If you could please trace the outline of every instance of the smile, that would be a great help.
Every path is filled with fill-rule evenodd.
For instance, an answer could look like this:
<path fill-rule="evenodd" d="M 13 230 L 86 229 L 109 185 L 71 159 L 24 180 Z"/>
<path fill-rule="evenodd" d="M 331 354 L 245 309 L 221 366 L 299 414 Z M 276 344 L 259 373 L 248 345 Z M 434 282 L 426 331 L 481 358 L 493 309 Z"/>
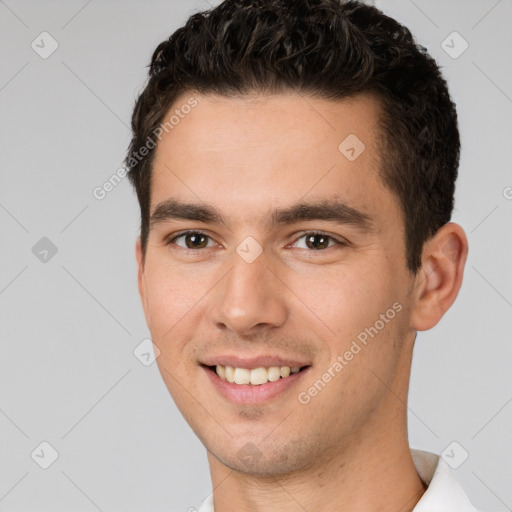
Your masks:
<path fill-rule="evenodd" d="M 292 388 L 310 370 L 311 365 L 292 367 L 286 365 L 265 367 L 248 368 L 219 365 L 201 365 L 205 372 L 208 379 L 218 393 L 230 402 L 239 405 L 262 404 L 276 398 Z"/>
<path fill-rule="evenodd" d="M 258 385 L 262 385 L 268 382 L 274 382 L 282 378 L 287 378 L 292 374 L 298 373 L 301 369 L 301 367 L 295 367 L 291 368 L 288 366 L 272 366 L 267 368 L 261 367 L 251 369 L 217 365 L 214 367 L 209 367 L 213 370 L 214 368 L 217 375 L 224 381 L 241 385 L 245 384 Z"/>

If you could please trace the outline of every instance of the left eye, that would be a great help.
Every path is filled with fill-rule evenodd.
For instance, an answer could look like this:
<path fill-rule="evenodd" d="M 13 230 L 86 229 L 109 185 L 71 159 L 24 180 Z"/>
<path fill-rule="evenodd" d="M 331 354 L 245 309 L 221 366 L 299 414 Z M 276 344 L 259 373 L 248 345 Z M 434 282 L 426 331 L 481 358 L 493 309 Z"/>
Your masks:
<path fill-rule="evenodd" d="M 340 241 L 330 236 L 323 233 L 314 232 L 310 232 L 304 234 L 298 238 L 296 244 L 300 239 L 305 239 L 304 242 L 305 246 L 299 248 L 303 248 L 315 250 L 320 250 L 332 247 L 334 245 L 347 245 Z M 334 244 L 329 245 L 331 241 Z"/>

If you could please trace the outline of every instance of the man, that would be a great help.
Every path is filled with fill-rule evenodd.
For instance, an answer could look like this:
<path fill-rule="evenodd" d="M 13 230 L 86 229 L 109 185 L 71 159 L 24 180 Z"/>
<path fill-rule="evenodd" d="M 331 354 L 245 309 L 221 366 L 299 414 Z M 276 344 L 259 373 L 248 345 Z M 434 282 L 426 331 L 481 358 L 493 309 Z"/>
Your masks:
<path fill-rule="evenodd" d="M 141 206 L 141 235 L 137 241 L 138 283 L 146 320 L 157 349 L 159 370 L 180 411 L 207 449 L 214 493 L 202 504 L 201 511 L 455 511 L 475 510 L 443 462 L 435 455 L 409 449 L 407 434 L 407 396 L 415 333 L 434 327 L 454 302 L 461 285 L 468 246 L 462 227 L 450 221 L 460 148 L 456 111 L 437 65 L 405 28 L 375 8 L 358 3 L 333 0 L 227 0 L 208 12 L 195 14 L 154 52 L 147 86 L 136 103 L 132 121 L 133 135 L 126 162 Z"/>

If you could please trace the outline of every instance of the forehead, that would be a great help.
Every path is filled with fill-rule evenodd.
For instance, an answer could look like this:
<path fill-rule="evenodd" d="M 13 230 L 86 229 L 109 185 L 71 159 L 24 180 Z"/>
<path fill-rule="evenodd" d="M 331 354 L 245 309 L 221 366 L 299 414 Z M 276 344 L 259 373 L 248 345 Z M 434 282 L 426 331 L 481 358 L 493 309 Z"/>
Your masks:
<path fill-rule="evenodd" d="M 366 95 L 338 101 L 332 101 L 290 93 L 275 95 L 253 95 L 241 98 L 231 98 L 215 95 L 201 95 L 190 92 L 180 96 L 166 115 L 164 121 L 172 115 L 179 116 L 172 129 L 164 133 L 156 148 L 151 193 L 151 208 L 172 197 L 218 204 L 224 209 L 233 208 L 241 218 L 244 212 L 256 209 L 267 210 L 269 203 L 283 206 L 305 199 L 339 198 L 369 212 L 375 209 L 375 199 L 379 198 L 381 206 L 394 208 L 394 198 L 381 181 L 379 173 L 379 152 L 380 138 L 378 125 L 380 106 L 376 98 Z M 193 109 L 181 107 L 191 103 L 191 97 L 198 103 Z"/>
<path fill-rule="evenodd" d="M 320 149 L 329 149 L 329 156 L 338 158 L 338 145 L 350 134 L 357 136 L 366 146 L 365 160 L 377 156 L 373 142 L 378 138 L 378 119 L 381 108 L 378 99 L 368 94 L 336 101 L 301 95 L 291 92 L 282 94 L 262 95 L 253 94 L 242 97 L 228 97 L 211 94 L 205 95 L 189 92 L 178 97 L 163 120 L 173 118 L 173 125 L 158 145 L 157 152 L 163 152 L 169 146 L 178 146 L 190 156 L 212 158 L 215 153 L 223 152 L 223 163 L 227 162 L 225 151 L 231 151 L 234 157 L 242 156 L 241 150 L 248 151 L 252 148 L 264 156 L 279 156 L 293 160 L 292 150 L 301 158 L 305 152 L 310 152 L 312 157 L 317 157 Z M 194 108 L 187 106 L 193 99 L 197 102 Z"/>

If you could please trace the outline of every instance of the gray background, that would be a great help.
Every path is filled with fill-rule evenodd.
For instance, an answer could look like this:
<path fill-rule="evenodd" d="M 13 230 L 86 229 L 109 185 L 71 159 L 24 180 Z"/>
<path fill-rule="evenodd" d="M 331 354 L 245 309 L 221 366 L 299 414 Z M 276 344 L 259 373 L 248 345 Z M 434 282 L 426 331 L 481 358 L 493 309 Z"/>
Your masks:
<path fill-rule="evenodd" d="M 54 1 L 0 0 L 0 149 L 1 161 L 0 194 L 1 249 L 0 272 L 1 359 L 0 364 L 0 511 L 26 511 L 182 511 L 198 506 L 211 490 L 205 451 L 177 411 L 154 364 L 146 367 L 132 352 L 148 334 L 137 292 L 134 246 L 139 220 L 138 204 L 126 178 L 102 200 L 94 199 L 93 189 L 103 184 L 121 165 L 130 136 L 129 123 L 135 97 L 142 89 L 152 51 L 194 12 L 210 7 L 206 1 Z M 471 247 L 460 297 L 438 326 L 418 336 L 410 393 L 410 445 L 440 453 L 455 440 L 455 460 L 470 455 L 455 472 L 476 505 L 487 512 L 512 509 L 511 463 L 512 381 L 510 376 L 512 292 L 511 271 L 512 174 L 509 154 L 512 137 L 512 4 L 510 0 L 448 1 L 393 0 L 375 4 L 409 27 L 442 67 L 458 107 L 463 148 L 454 219 L 466 229 Z M 43 30 L 49 32 L 60 46 L 45 60 L 30 47 Z M 466 51 L 454 59 L 440 45 L 455 30 L 470 44 Z M 47 470 L 38 466 L 52 455 L 43 440 L 55 448 L 59 457 Z M 47 241 L 39 242 L 45 236 L 57 247 L 57 254 L 44 253 Z M 461 50 L 461 39 L 448 39 L 452 54 Z"/>

